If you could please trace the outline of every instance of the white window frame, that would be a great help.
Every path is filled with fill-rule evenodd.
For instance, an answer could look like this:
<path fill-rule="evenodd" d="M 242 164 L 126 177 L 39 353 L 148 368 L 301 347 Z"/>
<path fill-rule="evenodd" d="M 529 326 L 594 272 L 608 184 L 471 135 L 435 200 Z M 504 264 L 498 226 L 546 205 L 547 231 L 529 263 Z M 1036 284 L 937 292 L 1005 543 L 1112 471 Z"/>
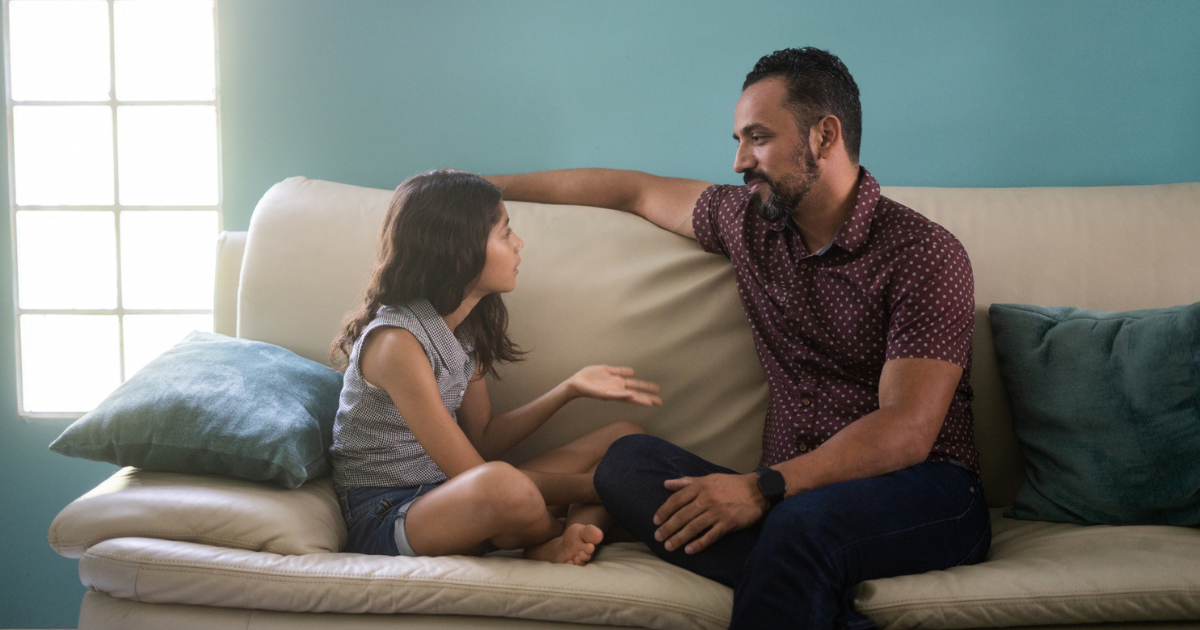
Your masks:
<path fill-rule="evenodd" d="M 8 165 L 8 196 L 10 221 L 12 294 L 14 318 L 16 375 L 16 395 L 18 416 L 23 418 L 55 420 L 80 418 L 86 412 L 32 412 L 25 409 L 23 398 L 21 315 L 116 315 L 118 319 L 119 373 L 122 384 L 126 379 L 124 315 L 152 315 L 213 314 L 213 309 L 127 309 L 123 307 L 121 253 L 121 217 L 123 212 L 164 211 L 213 211 L 217 212 L 218 234 L 223 228 L 223 165 L 222 152 L 219 43 L 216 0 L 213 0 L 214 99 L 198 101 L 121 101 L 116 98 L 115 32 L 114 14 L 115 0 L 105 0 L 108 11 L 110 83 L 108 101 L 14 101 L 12 97 L 9 0 L 3 0 L 4 56 Z M 108 106 L 112 115 L 114 204 L 105 206 L 18 206 L 16 202 L 13 106 Z M 128 206 L 120 204 L 120 186 L 118 144 L 118 107 L 163 106 L 196 106 L 214 106 L 216 114 L 217 154 L 217 203 L 212 206 Z M 20 304 L 16 214 L 18 210 L 49 211 L 101 211 L 114 213 L 116 233 L 116 277 L 117 305 L 115 309 L 22 309 Z M 39 2 L 54 2 L 63 0 L 35 0 Z"/>

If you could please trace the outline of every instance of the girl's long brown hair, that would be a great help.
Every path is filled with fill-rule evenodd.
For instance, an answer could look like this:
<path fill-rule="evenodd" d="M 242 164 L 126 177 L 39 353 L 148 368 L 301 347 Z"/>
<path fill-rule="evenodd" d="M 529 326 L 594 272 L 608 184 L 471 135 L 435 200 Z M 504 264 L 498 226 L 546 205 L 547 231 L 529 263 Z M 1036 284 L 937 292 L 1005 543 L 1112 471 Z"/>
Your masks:
<path fill-rule="evenodd" d="M 331 347 L 331 361 L 344 370 L 355 342 L 382 306 L 400 304 L 416 298 L 426 298 L 440 315 L 445 316 L 458 308 L 485 266 L 488 235 L 500 218 L 501 191 L 479 175 L 444 168 L 410 177 L 396 189 L 383 224 L 377 261 L 362 304 L 345 318 L 342 332 Z M 474 343 L 474 355 L 482 373 L 496 375 L 495 363 L 519 361 L 524 354 L 507 336 L 507 310 L 499 294 L 490 294 L 481 299 L 461 325 Z"/>

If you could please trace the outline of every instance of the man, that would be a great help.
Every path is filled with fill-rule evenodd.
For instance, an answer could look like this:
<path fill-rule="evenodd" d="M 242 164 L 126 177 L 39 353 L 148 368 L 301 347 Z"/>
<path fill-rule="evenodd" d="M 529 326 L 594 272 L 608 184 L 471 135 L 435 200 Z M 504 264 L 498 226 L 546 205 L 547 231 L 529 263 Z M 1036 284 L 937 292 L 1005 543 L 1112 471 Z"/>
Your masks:
<path fill-rule="evenodd" d="M 759 470 L 745 474 L 722 468 L 653 436 L 632 436 L 616 441 L 594 474 L 598 493 L 616 520 L 668 561 L 736 588 L 731 628 L 869 628 L 873 622 L 854 609 L 851 587 L 863 580 L 943 569 L 984 559 L 990 544 L 990 523 L 979 480 L 973 438 L 969 380 L 974 303 L 971 265 L 960 243 L 943 228 L 880 194 L 877 181 L 858 163 L 861 117 L 857 85 L 842 62 L 829 52 L 806 48 L 782 50 L 762 58 L 748 75 L 734 113 L 735 171 L 743 175 L 746 186 L 723 186 L 625 171 L 582 169 L 492 178 L 510 199 L 609 207 L 636 213 L 662 227 L 699 241 L 705 250 L 729 256 L 771 394 Z"/>

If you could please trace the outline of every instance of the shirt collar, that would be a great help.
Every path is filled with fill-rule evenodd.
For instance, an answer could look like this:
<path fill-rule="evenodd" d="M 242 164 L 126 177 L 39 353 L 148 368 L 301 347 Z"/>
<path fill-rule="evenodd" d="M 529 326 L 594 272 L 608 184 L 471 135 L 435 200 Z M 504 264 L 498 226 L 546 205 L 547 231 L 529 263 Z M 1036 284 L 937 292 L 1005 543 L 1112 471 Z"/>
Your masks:
<path fill-rule="evenodd" d="M 848 252 L 854 252 L 867 241 L 875 212 L 881 196 L 880 187 L 876 179 L 864 168 L 860 166 L 859 184 L 854 206 L 849 217 L 835 236 L 833 242 Z"/>
<path fill-rule="evenodd" d="M 859 182 L 854 206 L 850 215 L 836 233 L 832 242 L 848 252 L 854 252 L 867 241 L 875 210 L 881 195 L 878 182 L 866 169 L 860 166 Z M 767 228 L 773 231 L 781 231 L 792 226 L 791 216 L 787 215 L 771 222 Z M 828 250 L 828 246 L 814 255 L 820 255 Z"/>
<path fill-rule="evenodd" d="M 426 331 L 440 354 L 443 354 L 443 360 L 448 360 L 447 353 L 456 360 L 465 359 L 474 349 L 473 341 L 461 325 L 457 331 L 451 331 L 443 318 L 432 305 L 427 298 L 422 297 L 413 299 L 408 305 L 421 323 L 426 327 Z M 450 341 L 452 339 L 457 340 L 457 344 Z"/>

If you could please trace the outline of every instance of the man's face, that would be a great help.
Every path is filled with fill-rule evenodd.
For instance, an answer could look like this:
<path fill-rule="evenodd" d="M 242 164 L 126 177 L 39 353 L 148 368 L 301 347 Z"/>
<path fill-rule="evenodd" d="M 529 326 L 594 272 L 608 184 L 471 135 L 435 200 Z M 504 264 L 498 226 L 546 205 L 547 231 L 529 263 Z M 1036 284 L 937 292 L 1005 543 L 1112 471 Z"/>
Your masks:
<path fill-rule="evenodd" d="M 734 138 L 738 143 L 734 167 L 735 172 L 742 173 L 745 183 L 750 186 L 752 194 L 751 207 L 764 219 L 773 221 L 791 214 L 798 206 L 820 176 L 821 171 L 809 143 L 809 129 L 799 130 L 792 110 L 785 106 L 787 95 L 786 86 L 782 78 L 768 78 L 752 85 L 744 91 L 736 106 Z"/>

